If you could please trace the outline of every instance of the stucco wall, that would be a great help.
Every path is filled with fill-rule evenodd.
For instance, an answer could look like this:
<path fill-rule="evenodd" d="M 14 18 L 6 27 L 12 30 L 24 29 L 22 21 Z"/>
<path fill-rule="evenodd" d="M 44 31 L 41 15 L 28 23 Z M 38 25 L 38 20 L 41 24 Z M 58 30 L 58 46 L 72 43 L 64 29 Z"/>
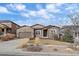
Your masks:
<path fill-rule="evenodd" d="M 16 34 L 17 32 L 17 37 L 19 37 L 19 33 L 25 32 L 28 33 L 26 32 L 31 32 L 31 35 L 28 37 L 32 38 L 34 35 L 33 36 L 34 33 L 32 28 L 30 27 L 23 27 L 18 29 L 17 28 Z M 27 35 L 28 35 L 28 34 L 27 33 Z"/>
<path fill-rule="evenodd" d="M 49 28 L 48 31 L 48 38 L 54 39 L 55 34 L 56 35 L 59 37 L 59 28 L 51 27 L 53 28 Z"/>

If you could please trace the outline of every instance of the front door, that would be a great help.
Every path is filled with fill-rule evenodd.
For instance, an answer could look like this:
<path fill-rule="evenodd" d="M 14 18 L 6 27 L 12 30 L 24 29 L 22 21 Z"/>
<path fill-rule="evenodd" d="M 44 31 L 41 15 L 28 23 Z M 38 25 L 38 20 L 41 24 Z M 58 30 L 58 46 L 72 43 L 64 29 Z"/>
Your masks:
<path fill-rule="evenodd" d="M 35 37 L 40 37 L 41 35 L 41 30 L 35 30 Z"/>

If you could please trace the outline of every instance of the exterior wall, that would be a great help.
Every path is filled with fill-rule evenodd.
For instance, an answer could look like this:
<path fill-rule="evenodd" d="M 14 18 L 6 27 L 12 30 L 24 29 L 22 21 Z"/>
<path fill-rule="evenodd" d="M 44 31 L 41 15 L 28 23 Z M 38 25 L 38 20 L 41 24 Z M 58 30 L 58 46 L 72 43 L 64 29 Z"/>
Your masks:
<path fill-rule="evenodd" d="M 56 39 L 53 37 L 57 36 L 59 39 L 59 28 L 55 28 L 51 27 L 53 28 L 48 29 L 48 38 L 52 39 Z"/>
<path fill-rule="evenodd" d="M 24 27 L 17 29 L 16 34 L 17 32 L 17 37 L 19 37 L 19 33 L 26 33 L 24 32 L 28 33 L 26 32 L 31 32 L 31 36 L 30 34 L 29 38 L 33 38 L 34 36 L 34 32 L 32 28 L 30 27 Z M 27 35 L 28 35 L 28 34 L 27 33 Z"/>
<path fill-rule="evenodd" d="M 16 33 L 17 28 L 18 28 L 20 27 L 15 24 L 13 22 L 11 25 L 12 32 L 15 33 Z"/>
<path fill-rule="evenodd" d="M 12 23 L 12 25 L 11 23 L 12 29 L 17 29 L 17 26 L 16 25 Z"/>

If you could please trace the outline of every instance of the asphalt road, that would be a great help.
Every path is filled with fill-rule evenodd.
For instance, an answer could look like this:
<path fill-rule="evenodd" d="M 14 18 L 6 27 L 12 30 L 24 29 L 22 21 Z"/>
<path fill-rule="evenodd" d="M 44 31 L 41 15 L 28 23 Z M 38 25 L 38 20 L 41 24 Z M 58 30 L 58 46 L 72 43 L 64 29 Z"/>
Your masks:
<path fill-rule="evenodd" d="M 23 53 L 19 52 L 20 53 L 14 52 L 3 52 L 5 53 L 1 52 L 3 53 L 0 52 L 0 56 L 79 56 L 79 54 L 74 54 L 70 53 L 72 54 L 64 53 L 56 52 L 50 53 L 46 52 L 42 53 L 44 52 L 21 52 Z"/>

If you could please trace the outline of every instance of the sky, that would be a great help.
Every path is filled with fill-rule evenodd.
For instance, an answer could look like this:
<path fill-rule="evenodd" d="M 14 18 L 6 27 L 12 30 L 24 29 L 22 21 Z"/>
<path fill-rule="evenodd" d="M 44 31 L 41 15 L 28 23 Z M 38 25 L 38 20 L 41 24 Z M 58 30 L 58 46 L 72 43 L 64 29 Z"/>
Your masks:
<path fill-rule="evenodd" d="M 21 3 L 23 4 L 19 3 L 0 3 L 0 20 L 10 20 L 20 25 L 32 25 L 36 24 L 49 25 L 55 25 L 59 26 L 68 25 L 72 25 L 72 23 L 69 17 L 67 16 L 74 13 L 78 13 L 79 11 L 79 4 L 77 3 L 51 3 L 53 4 L 49 3 Z"/>

